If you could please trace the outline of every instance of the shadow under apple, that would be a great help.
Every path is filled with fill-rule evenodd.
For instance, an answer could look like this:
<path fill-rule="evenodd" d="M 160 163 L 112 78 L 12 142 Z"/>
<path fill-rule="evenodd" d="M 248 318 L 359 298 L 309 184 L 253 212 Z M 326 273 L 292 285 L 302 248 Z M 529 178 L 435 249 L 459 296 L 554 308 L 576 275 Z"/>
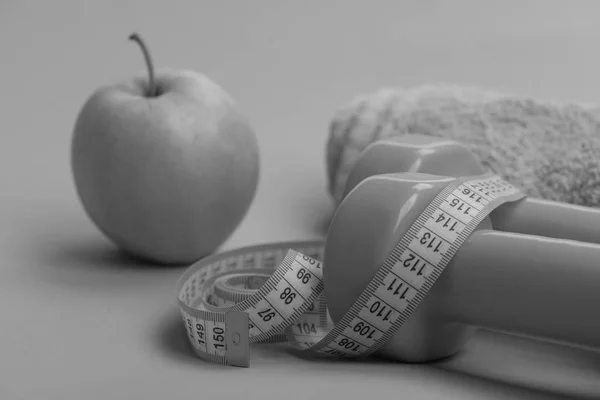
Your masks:
<path fill-rule="evenodd" d="M 71 240 L 65 242 L 53 255 L 55 260 L 63 264 L 75 263 L 79 266 L 88 267 L 101 267 L 104 269 L 118 268 L 119 269 L 149 269 L 164 268 L 165 265 L 138 257 L 124 251 L 118 247 L 100 239 L 96 240 L 88 240 L 75 243 Z"/>
<path fill-rule="evenodd" d="M 28 243 L 35 251 L 23 253 L 25 258 L 34 258 L 29 264 L 31 277 L 37 281 L 42 281 L 57 287 L 64 287 L 70 290 L 91 290 L 102 293 L 120 293 L 136 288 L 147 290 L 151 287 L 159 288 L 165 285 L 172 285 L 189 265 L 165 265 L 135 257 L 116 246 L 91 227 L 83 230 L 80 220 L 77 224 L 66 218 L 61 221 L 57 218 L 48 218 L 38 224 L 27 236 Z"/>

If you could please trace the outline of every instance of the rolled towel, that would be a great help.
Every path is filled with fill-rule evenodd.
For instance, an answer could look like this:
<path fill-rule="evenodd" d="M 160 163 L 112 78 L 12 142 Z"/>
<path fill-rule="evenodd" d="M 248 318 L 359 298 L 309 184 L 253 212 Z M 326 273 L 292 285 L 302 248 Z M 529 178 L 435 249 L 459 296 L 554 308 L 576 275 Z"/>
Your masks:
<path fill-rule="evenodd" d="M 335 202 L 339 204 L 349 172 L 360 153 L 370 143 L 376 140 L 411 133 L 423 134 L 454 140 L 467 146 L 484 166 L 525 191 L 529 196 L 592 207 L 600 205 L 600 106 L 585 104 L 551 101 L 492 92 L 470 87 L 446 86 L 424 86 L 409 90 L 387 88 L 358 96 L 335 114 L 330 126 L 326 152 L 329 191 Z"/>

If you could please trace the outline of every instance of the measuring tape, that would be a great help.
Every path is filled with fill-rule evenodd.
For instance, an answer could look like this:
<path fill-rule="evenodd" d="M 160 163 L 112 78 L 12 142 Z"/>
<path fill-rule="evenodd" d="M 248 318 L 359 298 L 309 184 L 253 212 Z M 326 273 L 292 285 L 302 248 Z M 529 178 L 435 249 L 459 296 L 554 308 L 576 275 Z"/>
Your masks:
<path fill-rule="evenodd" d="M 408 319 L 443 271 L 462 244 L 489 213 L 503 203 L 520 200 L 525 194 L 496 175 L 487 174 L 477 178 L 458 178 L 444 188 L 413 223 L 392 251 L 366 288 L 338 323 L 334 324 L 328 313 L 323 284 L 323 241 L 287 242 L 247 247 L 209 256 L 200 260 L 187 269 L 177 285 L 178 302 L 189 339 L 197 356 L 206 361 L 233 366 L 249 367 L 250 343 L 287 341 L 298 350 L 333 356 L 355 358 L 368 356 L 383 346 Z"/>

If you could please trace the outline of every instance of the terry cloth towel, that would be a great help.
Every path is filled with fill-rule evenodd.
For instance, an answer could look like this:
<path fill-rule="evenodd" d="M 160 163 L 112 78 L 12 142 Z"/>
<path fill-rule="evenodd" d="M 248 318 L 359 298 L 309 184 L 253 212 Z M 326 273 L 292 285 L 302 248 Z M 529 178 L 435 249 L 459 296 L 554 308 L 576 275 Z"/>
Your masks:
<path fill-rule="evenodd" d="M 330 126 L 326 152 L 329 190 L 336 203 L 339 204 L 349 172 L 360 153 L 370 143 L 378 139 L 412 133 L 422 134 L 452 139 L 469 147 L 484 166 L 520 188 L 529 196 L 592 207 L 600 205 L 600 106 L 543 100 L 486 91 L 475 88 L 452 86 L 425 86 L 409 90 L 387 88 L 358 96 L 335 114 Z"/>

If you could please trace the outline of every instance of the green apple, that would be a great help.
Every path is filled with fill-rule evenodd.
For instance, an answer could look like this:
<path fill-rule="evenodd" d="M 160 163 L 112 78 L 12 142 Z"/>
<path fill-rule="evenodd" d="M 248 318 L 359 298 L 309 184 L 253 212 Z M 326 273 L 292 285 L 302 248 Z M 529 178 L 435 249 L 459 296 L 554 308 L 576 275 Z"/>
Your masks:
<path fill-rule="evenodd" d="M 248 120 L 231 97 L 218 85 L 200 73 L 189 70 L 155 69 L 145 43 L 138 34 L 128 37 L 140 45 L 146 61 L 147 71 L 128 80 L 99 88 L 87 100 L 80 111 L 75 124 L 71 145 L 71 168 L 77 194 L 87 215 L 104 235 L 123 250 L 138 257 L 162 264 L 181 264 L 190 263 L 215 251 L 230 237 L 244 218 L 255 196 L 259 178 L 259 152 L 257 138 Z"/>

